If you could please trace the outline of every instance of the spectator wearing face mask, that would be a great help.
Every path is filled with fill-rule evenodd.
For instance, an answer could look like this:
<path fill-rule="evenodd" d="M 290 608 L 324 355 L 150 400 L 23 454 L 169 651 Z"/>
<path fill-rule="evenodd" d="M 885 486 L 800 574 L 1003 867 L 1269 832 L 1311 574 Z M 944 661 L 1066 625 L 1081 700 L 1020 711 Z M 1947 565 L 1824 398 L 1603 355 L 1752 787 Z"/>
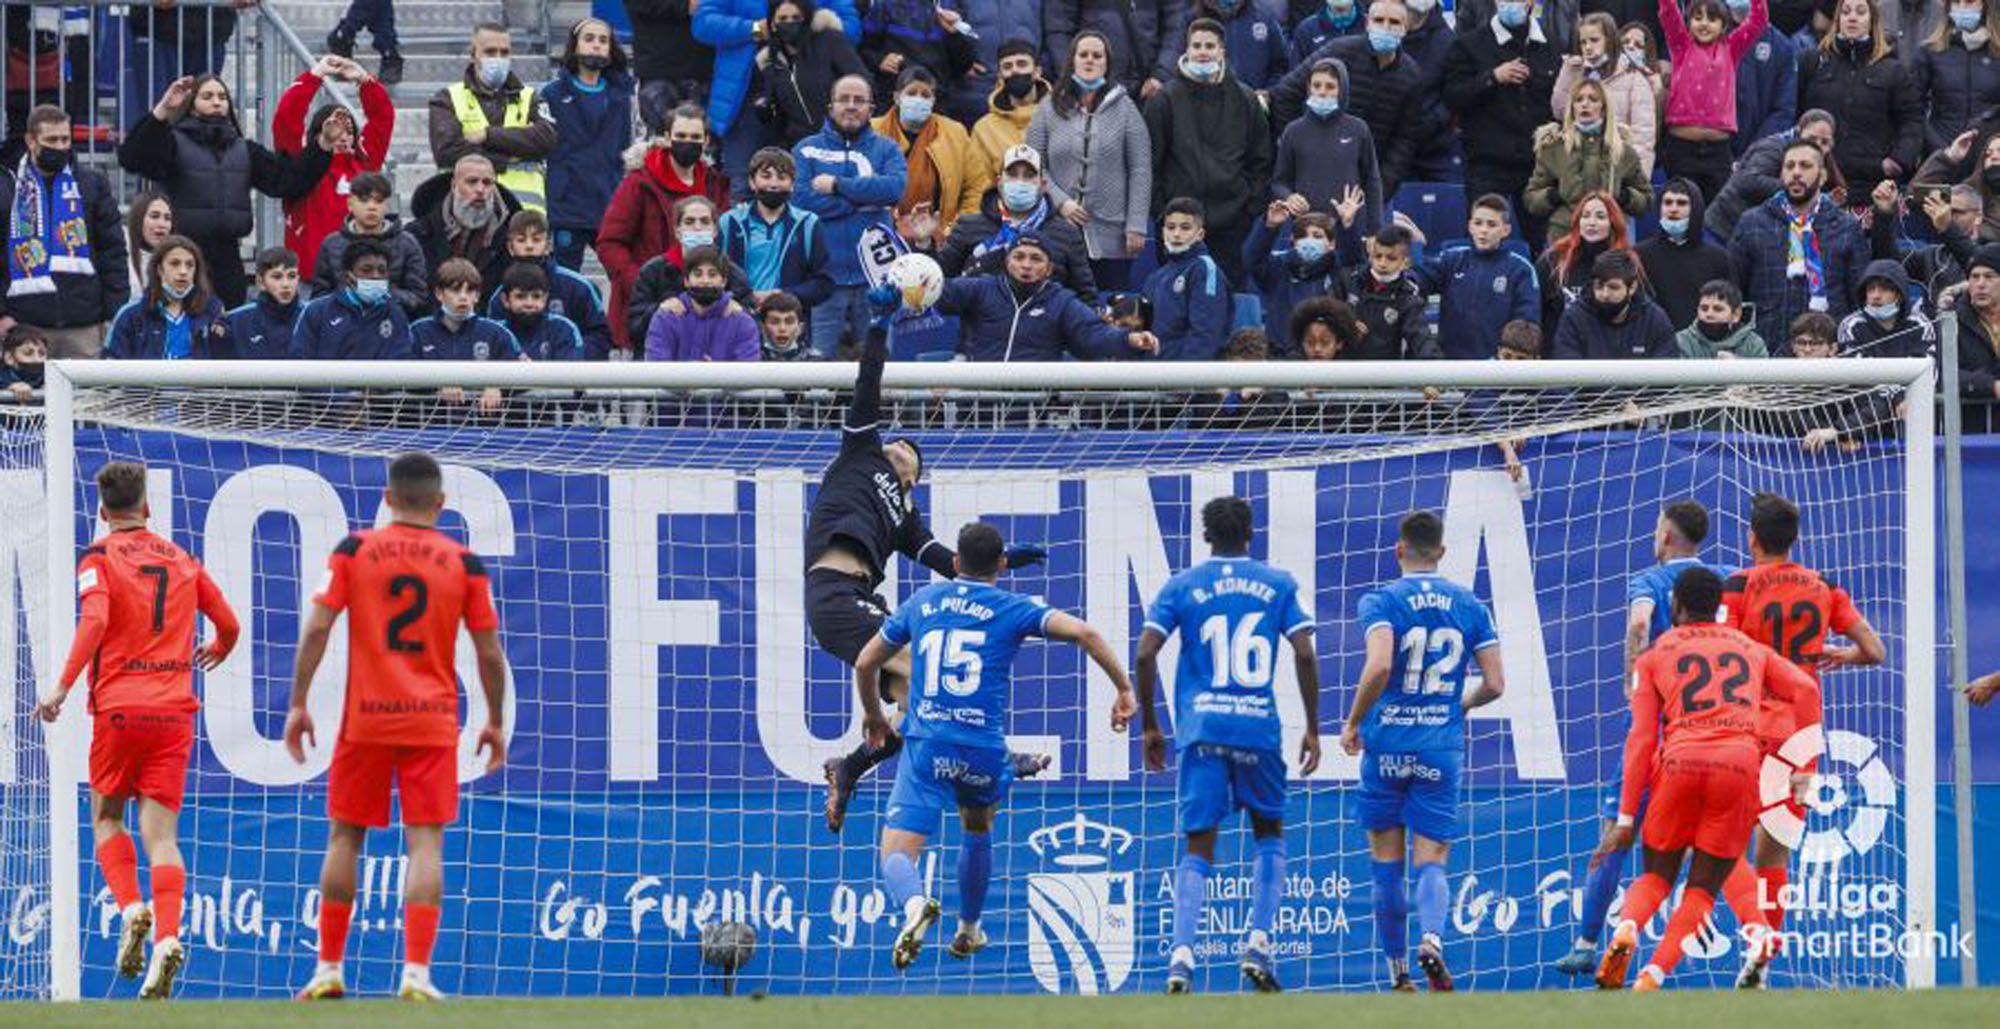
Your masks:
<path fill-rule="evenodd" d="M 602 297 L 595 284 L 581 274 L 564 267 L 554 257 L 549 222 L 540 212 L 522 211 L 511 216 L 508 226 L 507 248 L 512 267 L 526 264 L 540 269 L 543 274 L 546 310 L 567 319 L 580 334 L 583 356 L 591 360 L 606 360 L 611 350 L 610 335 Z M 497 290 L 489 303 L 489 314 L 497 316 L 503 300 Z"/>
<path fill-rule="evenodd" d="M 1547 119 L 1562 48 L 1546 31 L 1543 22 L 1530 19 L 1528 0 L 1499 0 L 1496 11 L 1482 20 L 1466 8 L 1459 11 L 1460 34 L 1446 58 L 1442 101 L 1457 116 L 1465 153 L 1464 175 L 1467 195 L 1500 194 L 1518 202 L 1536 163 L 1534 148 L 1526 144 Z M 1541 225 L 1523 226 L 1525 237 L 1537 238 Z"/>
<path fill-rule="evenodd" d="M 1567 115 L 1577 87 L 1584 81 L 1594 81 L 1604 89 L 1610 106 L 1610 119 L 1616 123 L 1622 136 L 1638 156 L 1642 173 L 1650 179 L 1655 160 L 1661 98 L 1654 92 L 1656 78 L 1631 61 L 1621 59 L 1617 41 L 1618 29 L 1610 15 L 1599 12 L 1585 15 L 1577 30 L 1577 53 L 1565 55 L 1552 95 L 1552 108 L 1558 121 Z"/>
<path fill-rule="evenodd" d="M 534 361 L 577 361 L 589 357 L 583 335 L 574 321 L 551 309 L 550 280 L 540 265 L 516 261 L 503 275 L 496 295 L 497 313 L 520 344 L 523 355 Z"/>
<path fill-rule="evenodd" d="M 5 391 L 16 403 L 29 401 L 45 387 L 45 367 L 48 356 L 48 344 L 38 330 L 28 326 L 17 326 L 5 332 L 4 341 L 0 341 L 0 391 Z"/>
<path fill-rule="evenodd" d="M 1059 216 L 1080 229 L 1099 289 L 1123 290 L 1130 285 L 1132 260 L 1144 249 L 1150 215 L 1152 172 L 1150 143 L 1142 112 L 1124 86 L 1108 79 L 1111 57 L 1107 38 L 1092 29 L 1073 36 L 1066 72 L 1030 123 L 1026 142 L 1045 157 L 1044 181 Z"/>
<path fill-rule="evenodd" d="M 632 118 L 636 83 L 629 71 L 626 55 L 606 21 L 587 17 L 573 27 L 554 78 L 539 93 L 557 130 L 558 144 L 548 163 L 549 211 L 554 259 L 566 269 L 579 271 L 624 173 L 623 154 L 632 142 Z"/>
<path fill-rule="evenodd" d="M 458 361 L 510 361 L 524 358 L 519 342 L 502 320 L 479 315 L 478 308 L 482 285 L 477 267 L 462 259 L 451 259 L 439 268 L 433 290 L 437 313 L 412 324 L 413 356 L 419 360 Z M 494 393 L 494 407 L 498 401 L 497 389 Z"/>
<path fill-rule="evenodd" d="M 646 262 L 634 283 L 627 315 L 627 328 L 632 340 L 645 341 L 655 312 L 662 309 L 678 311 L 684 306 L 681 297 L 686 289 L 687 258 L 694 250 L 718 246 L 720 236 L 716 205 L 706 197 L 685 197 L 675 207 L 676 241 L 663 254 Z M 726 290 L 746 310 L 755 306 L 755 296 L 744 270 L 732 260 L 726 247 L 721 247 L 724 255 L 721 266 Z M 810 231 L 815 237 L 819 232 L 815 225 Z M 816 290 L 810 296 L 824 296 Z M 642 345 L 639 356 L 645 352 Z"/>
<path fill-rule="evenodd" d="M 1699 292 L 1712 280 L 1730 278 L 1732 271 L 1728 252 L 1705 238 L 1705 204 L 1699 187 L 1684 179 L 1670 179 L 1662 188 L 1659 198 L 1659 233 L 1639 244 L 1637 250 L 1649 289 L 1676 327 L 1685 327 L 1694 320 Z"/>
<path fill-rule="evenodd" d="M 985 114 L 987 99 L 999 83 L 999 48 L 1011 39 L 1027 42 L 1037 54 L 1043 53 L 1045 12 L 1043 0 L 955 0 L 950 6 L 938 6 L 938 18 L 952 31 L 971 41 L 972 63 L 969 70 L 952 86 L 950 104 L 938 109 L 968 127 Z M 1050 57 L 1057 56 L 1062 51 L 1050 51 Z"/>
<path fill-rule="evenodd" d="M 1602 360 L 1680 358 L 1674 331 L 1663 312 L 1644 293 L 1638 261 L 1629 251 L 1611 251 L 1600 254 L 1592 264 L 1588 292 L 1563 310 L 1551 349 L 1550 358 Z"/>
<path fill-rule="evenodd" d="M 1650 183 L 1641 170 L 1637 154 L 1624 139 L 1620 125 L 1610 117 L 1606 89 L 1596 81 L 1584 81 L 1573 92 L 1569 111 L 1562 123 L 1543 126 L 1534 136 L 1534 169 L 1523 192 L 1523 204 L 1530 213 L 1545 218 L 1550 241 L 1567 236 L 1576 204 L 1584 197 L 1596 193 L 1608 194 L 1626 216 L 1637 216 L 1648 210 L 1652 199 Z"/>
<path fill-rule="evenodd" d="M 342 257 L 347 246 L 357 239 L 368 238 L 380 242 L 390 255 L 391 291 L 410 318 L 420 317 L 429 309 L 429 263 L 422 240 L 387 211 L 394 191 L 389 179 L 377 171 L 358 175 L 350 185 L 346 205 L 348 216 L 336 231 L 325 237 L 314 260 L 314 274 L 309 277 L 312 295 L 324 295 L 337 289 L 344 264 Z"/>
<path fill-rule="evenodd" d="M 103 354 L 106 359 L 158 360 L 227 359 L 236 356 L 221 305 L 210 290 L 204 254 L 195 242 L 183 236 L 169 236 L 157 247 L 144 290 L 113 318 Z"/>
<path fill-rule="evenodd" d="M 776 144 L 790 148 L 823 126 L 833 82 L 844 76 L 870 74 L 865 60 L 849 41 L 839 16 L 830 8 L 818 7 L 810 0 L 775 0 L 770 6 L 770 34 L 755 59 L 762 86 L 761 104 Z M 899 52 L 883 61 L 901 67 L 906 58 Z M 742 165 L 729 164 L 731 176 L 741 175 Z"/>
<path fill-rule="evenodd" d="M 1741 293 L 1733 283 L 1723 278 L 1704 284 L 1699 291 L 1696 319 L 1676 335 L 1676 344 L 1683 359 L 1761 358 L 1770 356 L 1765 344 L 1756 333 L 1754 323 L 1743 319 L 1743 305 Z"/>
<path fill-rule="evenodd" d="M 301 313 L 292 338 L 292 357 L 309 360 L 406 360 L 412 357 L 411 329 L 402 306 L 394 300 L 389 287 L 389 255 L 378 242 L 362 239 L 350 245 L 343 256 L 342 287 L 331 294 L 313 299 Z"/>
<path fill-rule="evenodd" d="M 1344 99 L 1350 95 L 1345 64 L 1328 58 L 1311 69 L 1305 115 L 1285 128 L 1279 141 L 1271 185 L 1272 198 L 1283 201 L 1295 216 L 1311 211 L 1334 213 L 1338 199 L 1357 188 L 1364 198 L 1357 222 L 1362 232 L 1370 234 L 1382 225 L 1383 189 L 1376 159 L 1376 145 L 1367 123 L 1344 109 Z"/>
<path fill-rule="evenodd" d="M 130 297 L 125 236 L 121 230 L 117 196 L 103 173 L 77 165 L 72 158 L 71 118 L 59 107 L 37 104 L 26 117 L 26 152 L 9 174 L 0 171 L 0 212 L 5 212 L 8 241 L 4 280 L 0 278 L 0 332 L 17 324 L 34 327 L 57 359 L 98 357 L 107 324 Z M 165 200 L 143 193 L 133 202 L 134 217 L 144 222 L 146 209 Z M 158 231 L 171 231 L 170 219 Z"/>
<path fill-rule="evenodd" d="M 693 248 L 686 257 L 686 279 L 679 306 L 660 310 L 653 315 L 647 335 L 646 356 L 647 361 L 758 361 L 763 355 L 756 321 L 726 292 L 726 261 L 713 246 Z"/>
<path fill-rule="evenodd" d="M 1133 0 L 1129 3 L 1102 3 L 1097 0 L 1044 0 L 1044 50 L 1051 55 L 1069 53 L 1073 39 L 1081 30 L 1094 29 L 1108 40 L 1112 63 L 1106 75 L 1142 103 L 1148 101 L 1176 76 L 1177 63 L 1182 54 L 1189 17 L 1186 0 Z"/>
<path fill-rule="evenodd" d="M 301 275 L 310 281 L 321 242 L 338 230 L 348 216 L 348 195 L 357 176 L 382 170 L 394 131 L 395 107 L 385 86 L 353 60 L 330 55 L 299 76 L 280 96 L 272 118 L 272 139 L 275 152 L 295 159 L 303 153 L 308 137 L 317 140 L 319 148 L 330 155 L 327 172 L 306 195 L 285 201 L 285 247 L 299 256 Z M 308 111 L 329 80 L 357 85 L 363 122 L 357 123 L 354 113 L 339 102 L 328 102 L 307 117 Z"/>
<path fill-rule="evenodd" d="M 1042 77 L 1038 54 L 1025 40 L 1009 40 L 999 47 L 998 84 L 989 99 L 989 111 L 971 126 L 971 182 L 983 195 L 999 178 L 1003 169 L 1003 157 L 1014 147 L 1024 142 L 1029 124 L 1051 91 L 1049 85 Z"/>
<path fill-rule="evenodd" d="M 947 278 L 967 274 L 999 274 L 1014 241 L 1024 235 L 1038 236 L 1053 265 L 1052 277 L 1086 303 L 1095 303 L 1097 289 L 1082 236 L 1074 225 L 1055 215 L 1053 203 L 1044 189 L 1041 156 L 1024 143 L 1007 151 L 1001 181 L 983 198 L 979 211 L 962 214 L 936 257 Z"/>
<path fill-rule="evenodd" d="M 1291 43 L 1287 38 L 1281 3 L 1277 0 L 1195 0 L 1193 7 L 1194 16 L 1212 18 L 1223 25 L 1232 68 L 1239 80 L 1260 94 L 1276 85 L 1291 66 Z"/>
<path fill-rule="evenodd" d="M 462 80 L 439 91 L 428 103 L 429 138 L 433 162 L 440 168 L 453 167 L 460 158 L 474 153 L 491 160 L 498 184 L 513 194 L 520 206 L 545 211 L 547 194 L 545 163 L 558 144 L 558 134 L 543 100 L 513 72 L 511 38 L 506 26 L 488 21 L 474 27 L 469 50 L 469 59 Z"/>
<path fill-rule="evenodd" d="M 1930 34 L 1915 53 L 1911 65 L 1916 91 L 1924 112 L 1925 151 L 1942 150 L 1986 112 L 2000 105 L 2000 25 L 1984 0 L 1947 0 L 1943 17 L 1937 17 Z"/>
<path fill-rule="evenodd" d="M 1256 95 L 1228 73 L 1223 26 L 1209 19 L 1197 19 L 1187 30 L 1187 48 L 1175 80 L 1146 102 L 1144 112 L 1152 146 L 1154 206 L 1163 212 L 1169 201 L 1184 198 L 1198 202 L 1208 254 L 1232 282 L 1242 280 L 1241 247 L 1267 198 L 1274 153 L 1268 119 Z M 1202 344 L 1204 360 L 1223 345 L 1223 332 Z"/>
<path fill-rule="evenodd" d="M 1244 257 L 1248 286 L 1254 287 L 1262 302 L 1267 333 L 1284 340 L 1288 314 L 1308 297 L 1342 293 L 1347 271 L 1363 263 L 1363 242 L 1353 223 L 1362 205 L 1358 189 L 1352 190 L 1339 206 L 1334 216 L 1312 211 L 1295 217 L 1284 201 L 1273 201 L 1246 241 Z M 1281 247 L 1276 240 L 1279 229 L 1285 229 L 1285 243 Z"/>
<path fill-rule="evenodd" d="M 705 197 L 719 207 L 730 191 L 726 181 L 704 156 L 710 138 L 706 118 L 699 106 L 684 105 L 669 114 L 667 135 L 627 149 L 625 156 L 627 174 L 614 193 L 597 236 L 597 249 L 610 281 L 607 310 L 615 346 L 627 352 L 643 347 L 643 332 L 631 335 L 631 292 L 643 266 L 675 245 L 676 205 L 687 196 Z"/>
<path fill-rule="evenodd" d="M 888 96 L 893 92 L 901 72 L 907 67 L 922 66 L 936 73 L 948 108 L 961 80 L 975 61 L 972 41 L 948 27 L 947 17 L 934 0 L 874 0 L 866 5 L 857 5 L 862 11 L 861 59 L 874 77 L 875 95 Z"/>
<path fill-rule="evenodd" d="M 929 251 L 942 243 L 961 214 L 978 208 L 981 198 L 976 186 L 982 176 L 978 173 L 970 137 L 965 127 L 936 109 L 939 97 L 937 76 L 922 66 L 911 65 L 898 74 L 894 104 L 870 122 L 874 132 L 901 148 L 910 173 L 903 195 L 894 208 L 899 235 L 914 248 Z M 752 176 L 757 174 L 757 162 L 752 160 Z"/>
<path fill-rule="evenodd" d="M 1361 35 L 1366 27 L 1364 4 L 1357 0 L 1325 0 L 1313 13 L 1296 22 L 1289 45 L 1288 56 L 1293 69 L 1308 68 L 1319 59 L 1318 52 L 1328 43 L 1338 38 Z"/>
<path fill-rule="evenodd" d="M 1429 120 L 1430 102 L 1421 91 L 1425 73 L 1402 48 L 1408 36 L 1409 9 L 1402 0 L 1376 0 L 1368 6 L 1365 35 L 1336 37 L 1309 56 L 1306 63 L 1293 69 L 1269 94 L 1269 105 L 1281 135 L 1303 116 L 1315 69 L 1325 60 L 1338 61 L 1346 76 L 1339 94 L 1340 109 L 1365 122 L 1372 137 L 1382 197 L 1393 196 L 1399 184 L 1411 178 L 1420 152 L 1428 148 L 1443 126 Z"/>
<path fill-rule="evenodd" d="M 1426 300 L 1412 273 L 1412 235 L 1408 229 L 1399 225 L 1386 226 L 1367 240 L 1365 266 L 1350 269 L 1343 284 L 1346 301 L 1366 328 L 1365 334 L 1349 356 L 1364 360 L 1435 360 L 1443 357 L 1437 336 L 1425 314 Z"/>

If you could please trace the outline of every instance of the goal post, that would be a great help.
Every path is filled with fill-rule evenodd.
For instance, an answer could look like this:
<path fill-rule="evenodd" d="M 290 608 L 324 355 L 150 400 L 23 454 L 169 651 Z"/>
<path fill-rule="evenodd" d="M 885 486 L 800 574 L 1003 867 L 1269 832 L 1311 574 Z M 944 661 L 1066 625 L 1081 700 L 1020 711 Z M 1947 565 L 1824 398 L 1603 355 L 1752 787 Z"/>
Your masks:
<path fill-rule="evenodd" d="M 1133 992 L 1157 987 L 1176 847 L 1173 777 L 1143 773 L 1133 742 L 1107 736 L 1108 682 L 1056 648 L 1028 647 L 1017 666 L 1013 740 L 1054 754 L 1050 776 L 1016 784 L 997 835 L 992 952 L 962 965 L 933 950 L 905 977 L 879 957 L 892 933 L 872 871 L 888 777 L 864 787 L 843 838 L 817 820 L 817 761 L 851 746 L 858 717 L 842 669 L 813 647 L 801 606 L 805 505 L 831 451 L 853 364 L 51 362 L 44 416 L 46 647 L 58 665 L 74 629 L 76 555 L 92 530 L 90 474 L 107 459 L 145 459 L 156 520 L 211 568 L 245 621 L 245 644 L 207 683 L 183 832 L 190 855 L 191 996 L 280 996 L 309 970 L 326 753 L 338 718 L 321 715 L 322 761 L 297 772 L 272 759 L 299 608 L 338 535 L 376 523 L 381 457 L 423 447 L 447 464 L 451 530 L 488 557 L 511 667 L 510 769 L 469 785 L 448 849 L 440 984 L 459 994 L 645 995 L 710 991 L 697 944 L 704 925 L 740 920 L 758 935 L 740 978 L 774 992 Z M 1649 563 L 1652 521 L 1662 503 L 1695 495 L 1717 516 L 1704 557 L 1740 566 L 1749 496 L 1776 487 L 1806 508 L 1802 558 L 1844 583 L 1890 643 L 1890 667 L 1829 678 L 1829 770 L 1807 827 L 1796 924 L 1810 950 L 1781 960 L 1779 986 L 1933 986 L 1936 926 L 1936 499 L 1929 360 L 1848 361 L 890 364 L 891 417 L 924 443 L 927 479 L 917 492 L 942 540 L 976 516 L 1051 550 L 1049 566 L 1006 581 L 1089 619 L 1128 657 L 1141 608 L 1165 576 L 1201 555 L 1196 513 L 1205 497 L 1243 492 L 1258 510 L 1258 554 L 1301 576 L 1319 627 L 1325 769 L 1294 784 L 1287 815 L 1294 879 L 1285 897 L 1280 975 L 1304 989 L 1374 989 L 1381 978 L 1353 790 L 1358 766 L 1334 742 L 1360 663 L 1353 604 L 1392 571 L 1383 551 L 1403 510 L 1444 509 L 1447 568 L 1496 608 L 1510 696 L 1470 722 L 1466 832 L 1452 856 L 1449 948 L 1475 990 L 1557 985 L 1543 970 L 1575 932 L 1576 891 L 1623 737 L 1618 650 L 1625 580 Z M 44 737 L 49 821 L 45 995 L 61 999 L 114 995 L 82 796 L 88 728 L 81 696 Z M 370 841 L 353 953 L 363 989 L 387 982 L 399 923 L 393 831 Z M 1862 410 L 1870 420 L 1858 449 L 1803 453 L 1799 427 Z M 1202 934 L 1205 964 L 1221 967 L 1242 926 L 1224 889 Z M 1734 970 L 1727 936 L 1704 935 L 1686 977 L 1713 983 Z M 499 415 L 438 403 L 439 389 L 509 391 Z M 924 873 L 951 906 L 951 827 Z M 314 696 L 335 713 L 344 655 L 336 644 Z M 900 561 L 880 592 L 894 604 L 929 574 Z M 1513 482 L 1493 444 L 1519 439 L 1530 481 Z M 1242 859 L 1231 830 L 1218 869 Z M 1287 743 L 1303 729 L 1291 696 Z"/>

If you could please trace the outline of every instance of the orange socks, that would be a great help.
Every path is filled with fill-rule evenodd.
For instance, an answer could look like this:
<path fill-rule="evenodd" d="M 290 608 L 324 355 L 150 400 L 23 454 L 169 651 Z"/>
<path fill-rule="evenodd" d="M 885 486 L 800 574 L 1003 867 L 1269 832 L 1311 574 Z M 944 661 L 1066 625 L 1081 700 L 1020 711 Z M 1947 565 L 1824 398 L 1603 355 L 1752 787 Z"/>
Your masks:
<path fill-rule="evenodd" d="M 1682 958 L 1684 943 L 1687 937 L 1698 929 L 1713 910 L 1715 903 L 1713 894 L 1704 889 L 1690 888 L 1684 891 L 1681 902 L 1668 922 L 1664 936 L 1650 964 L 1659 968 L 1662 973 L 1670 973 Z"/>
<path fill-rule="evenodd" d="M 1628 889 L 1619 915 L 1620 921 L 1629 920 L 1642 927 L 1647 923 L 1658 910 L 1669 892 L 1670 885 L 1665 879 L 1654 873 L 1645 873 L 1638 877 Z"/>
<path fill-rule="evenodd" d="M 1788 883 L 1788 869 L 1785 865 L 1773 868 L 1758 868 L 1755 874 L 1762 884 L 1763 913 L 1766 922 L 1773 931 L 1782 931 L 1785 915 L 1781 899 L 1783 890 Z"/>
<path fill-rule="evenodd" d="M 404 924 L 407 964 L 429 967 L 441 918 L 441 907 L 437 905 L 416 904 L 412 903 L 405 906 Z"/>
<path fill-rule="evenodd" d="M 324 963 L 339 964 L 343 958 L 352 915 L 352 902 L 340 902 L 322 899 L 319 912 L 319 960 Z"/>
<path fill-rule="evenodd" d="M 95 849 L 96 857 L 115 900 L 121 910 L 139 902 L 141 897 L 138 881 L 136 848 L 130 834 L 121 833 L 106 840 Z"/>
<path fill-rule="evenodd" d="M 153 890 L 154 938 L 155 942 L 179 935 L 180 930 L 183 898 L 186 885 L 186 874 L 183 867 L 171 865 L 152 866 L 151 877 Z"/>

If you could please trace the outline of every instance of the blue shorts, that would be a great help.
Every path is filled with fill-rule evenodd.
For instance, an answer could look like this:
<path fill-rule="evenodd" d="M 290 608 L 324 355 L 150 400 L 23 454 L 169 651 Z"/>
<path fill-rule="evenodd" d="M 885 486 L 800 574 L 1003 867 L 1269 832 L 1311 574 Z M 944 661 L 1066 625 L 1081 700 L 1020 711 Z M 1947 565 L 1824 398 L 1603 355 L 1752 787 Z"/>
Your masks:
<path fill-rule="evenodd" d="M 1607 794 L 1604 800 L 1604 820 L 1615 821 L 1618 816 L 1622 795 L 1622 781 Z M 1643 825 L 1651 797 L 1650 785 L 1642 791 L 1634 823 L 1635 827 Z"/>
<path fill-rule="evenodd" d="M 1183 834 L 1216 830 L 1236 809 L 1247 809 L 1255 819 L 1276 820 L 1283 818 L 1287 771 L 1281 752 L 1274 750 L 1255 750 L 1199 743 L 1187 747 L 1179 756 L 1178 790 L 1179 816 Z"/>
<path fill-rule="evenodd" d="M 1364 828 L 1370 832 L 1405 827 L 1424 837 L 1444 844 L 1453 841 L 1458 833 L 1459 784 L 1462 755 L 1457 749 L 1413 752 L 1368 751 L 1362 760 L 1360 817 Z"/>
<path fill-rule="evenodd" d="M 987 808 L 1001 803 L 1014 777 L 1006 749 L 974 746 L 922 738 L 906 740 L 890 795 L 887 822 L 889 828 L 931 836 L 936 834 L 946 808 Z"/>

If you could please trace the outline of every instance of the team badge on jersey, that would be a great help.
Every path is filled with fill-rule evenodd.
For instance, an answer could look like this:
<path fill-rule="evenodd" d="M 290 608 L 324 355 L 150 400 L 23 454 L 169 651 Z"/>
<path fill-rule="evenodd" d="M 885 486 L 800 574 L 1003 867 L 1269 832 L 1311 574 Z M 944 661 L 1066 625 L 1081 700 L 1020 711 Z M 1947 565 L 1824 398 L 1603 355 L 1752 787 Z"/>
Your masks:
<path fill-rule="evenodd" d="M 1496 276 L 1492 284 L 1493 291 L 1497 294 L 1504 294 L 1507 289 L 1507 281 L 1504 275 L 1500 276 Z"/>
<path fill-rule="evenodd" d="M 1253 23 L 1252 30 L 1253 39 L 1259 42 L 1263 42 L 1267 40 L 1268 36 L 1268 26 L 1262 22 Z"/>
<path fill-rule="evenodd" d="M 1770 43 L 1767 41 L 1757 43 L 1755 50 L 1755 58 L 1760 62 L 1766 62 L 1771 58 L 1772 50 Z"/>
<path fill-rule="evenodd" d="M 472 354 L 474 360 L 484 361 L 490 359 L 490 344 L 484 340 L 473 343 Z"/>

